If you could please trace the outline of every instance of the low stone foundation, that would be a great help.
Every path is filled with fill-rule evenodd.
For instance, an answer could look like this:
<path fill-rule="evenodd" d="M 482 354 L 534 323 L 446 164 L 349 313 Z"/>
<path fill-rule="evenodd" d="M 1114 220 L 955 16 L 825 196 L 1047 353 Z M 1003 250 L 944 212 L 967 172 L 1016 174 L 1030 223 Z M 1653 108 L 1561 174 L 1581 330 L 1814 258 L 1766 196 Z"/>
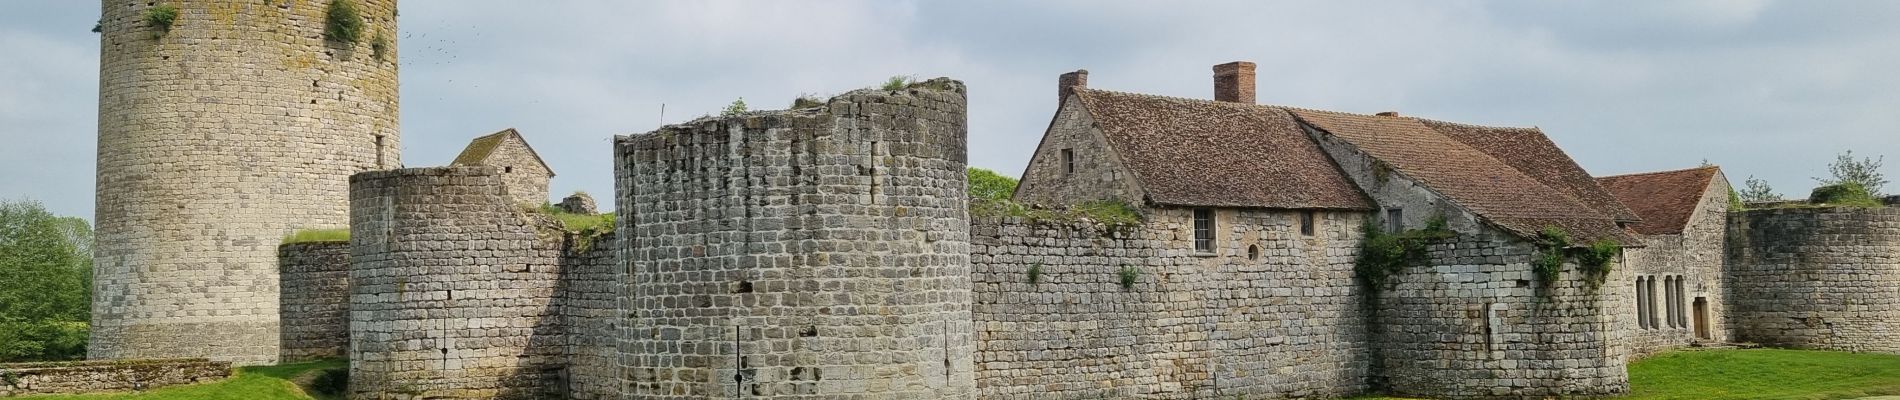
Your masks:
<path fill-rule="evenodd" d="M 145 390 L 168 386 L 215 381 L 230 377 L 231 363 L 204 359 L 157 359 L 153 360 L 117 360 L 0 364 L 0 397 L 34 394 L 55 394 Z"/>

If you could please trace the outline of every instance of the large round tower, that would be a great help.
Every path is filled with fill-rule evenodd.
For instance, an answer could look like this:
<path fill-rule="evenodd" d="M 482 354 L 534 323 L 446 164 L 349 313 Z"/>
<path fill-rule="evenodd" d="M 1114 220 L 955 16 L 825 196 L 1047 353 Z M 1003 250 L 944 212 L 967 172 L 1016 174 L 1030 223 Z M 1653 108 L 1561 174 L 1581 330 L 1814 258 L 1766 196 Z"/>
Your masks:
<path fill-rule="evenodd" d="M 276 361 L 279 330 L 276 248 L 286 234 L 301 228 L 340 228 L 348 225 L 348 177 L 357 172 L 398 167 L 396 0 L 104 0 L 102 9 L 94 312 L 90 356 L 94 358 L 203 357 L 249 365 Z M 346 25 L 352 10 L 361 24 L 353 41 L 326 34 L 326 24 Z"/>

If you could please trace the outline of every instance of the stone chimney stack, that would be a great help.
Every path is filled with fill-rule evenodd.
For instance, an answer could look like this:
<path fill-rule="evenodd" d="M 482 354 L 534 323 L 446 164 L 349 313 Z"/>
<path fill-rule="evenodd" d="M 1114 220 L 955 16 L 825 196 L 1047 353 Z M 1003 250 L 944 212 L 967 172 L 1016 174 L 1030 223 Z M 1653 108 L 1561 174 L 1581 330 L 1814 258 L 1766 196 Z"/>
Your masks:
<path fill-rule="evenodd" d="M 1214 66 L 1214 88 L 1216 101 L 1250 104 L 1255 104 L 1255 64 L 1251 62 L 1237 61 Z"/>
<path fill-rule="evenodd" d="M 1084 69 L 1080 69 L 1073 72 L 1065 73 L 1060 76 L 1058 86 L 1058 109 L 1069 95 L 1073 93 L 1076 88 L 1087 88 L 1088 72 Z"/>

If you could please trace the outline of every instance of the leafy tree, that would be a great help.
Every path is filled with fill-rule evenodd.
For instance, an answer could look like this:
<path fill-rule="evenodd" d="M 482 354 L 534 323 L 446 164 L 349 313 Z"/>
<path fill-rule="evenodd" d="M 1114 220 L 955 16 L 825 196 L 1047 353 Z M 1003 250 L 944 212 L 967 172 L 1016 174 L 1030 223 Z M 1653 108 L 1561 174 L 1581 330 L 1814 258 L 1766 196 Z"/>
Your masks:
<path fill-rule="evenodd" d="M 1826 186 L 1834 186 L 1844 184 L 1855 184 L 1864 189 L 1872 196 L 1877 197 L 1881 196 L 1883 187 L 1888 182 L 1880 171 L 1883 165 L 1884 157 L 1854 159 L 1852 149 L 1837 156 L 1836 161 L 1828 165 L 1832 178 L 1813 178 Z"/>
<path fill-rule="evenodd" d="M 79 218 L 54 216 L 34 201 L 0 201 L 0 284 L 0 321 L 0 362 L 80 358 L 84 356 L 90 310 L 92 268 L 91 255 L 92 234 L 89 223 Z"/>
<path fill-rule="evenodd" d="M 990 170 L 971 167 L 968 171 L 969 196 L 974 199 L 993 200 L 1006 200 L 1011 198 L 1018 184 L 1017 179 L 1002 175 Z"/>
<path fill-rule="evenodd" d="M 727 117 L 737 115 L 748 111 L 747 106 L 742 97 L 740 97 L 723 109 L 720 116 Z"/>
<path fill-rule="evenodd" d="M 1751 176 L 1745 180 L 1744 189 L 1739 192 L 1739 198 L 1745 202 L 1760 202 L 1783 201 L 1782 195 L 1774 192 L 1774 189 L 1764 180 Z"/>

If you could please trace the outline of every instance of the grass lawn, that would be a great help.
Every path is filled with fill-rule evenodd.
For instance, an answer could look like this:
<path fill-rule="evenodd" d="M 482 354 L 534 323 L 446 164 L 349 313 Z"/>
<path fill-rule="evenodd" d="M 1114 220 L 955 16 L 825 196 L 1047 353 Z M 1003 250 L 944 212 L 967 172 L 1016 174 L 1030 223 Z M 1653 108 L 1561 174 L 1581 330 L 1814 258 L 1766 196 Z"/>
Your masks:
<path fill-rule="evenodd" d="M 347 360 L 326 360 L 313 362 L 268 366 L 239 368 L 232 378 L 218 382 L 168 387 L 142 392 L 130 392 L 76 395 L 43 395 L 14 397 L 7 400 L 215 400 L 310 400 L 314 398 L 291 381 L 299 376 L 324 369 L 347 367 Z"/>
<path fill-rule="evenodd" d="M 1764 349 L 1743 350 L 1682 351 L 1662 354 L 1633 363 L 1630 368 L 1632 392 L 1626 399 L 1849 399 L 1872 396 L 1900 394 L 1900 356 L 1837 352 Z"/>

